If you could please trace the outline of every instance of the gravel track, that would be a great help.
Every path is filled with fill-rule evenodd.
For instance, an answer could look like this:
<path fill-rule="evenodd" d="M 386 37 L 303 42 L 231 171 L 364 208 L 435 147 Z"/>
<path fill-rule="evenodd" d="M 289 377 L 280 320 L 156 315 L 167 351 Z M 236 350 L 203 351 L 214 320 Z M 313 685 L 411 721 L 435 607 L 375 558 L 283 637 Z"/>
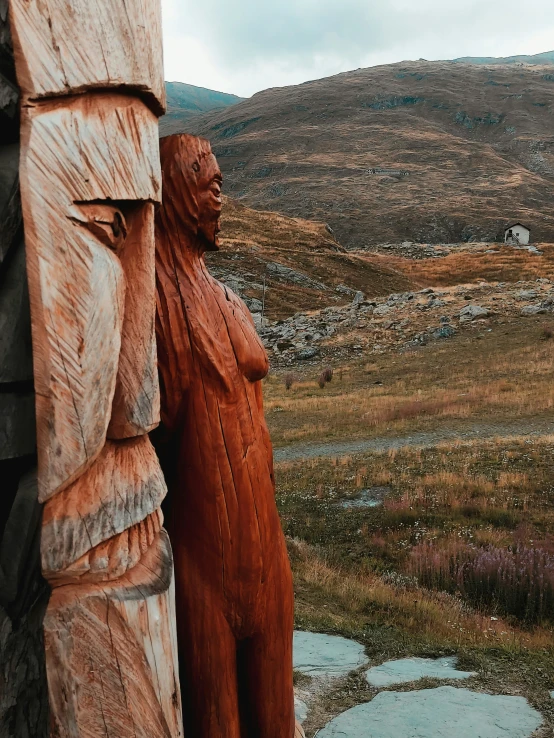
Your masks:
<path fill-rule="evenodd" d="M 276 463 L 316 458 L 358 454 L 366 452 L 381 452 L 408 447 L 425 448 L 434 447 L 443 442 L 485 440 L 496 438 L 508 439 L 522 436 L 532 438 L 554 434 L 554 419 L 548 420 L 542 418 L 535 420 L 519 420 L 491 423 L 479 423 L 449 428 L 448 427 L 428 432 L 417 432 L 410 435 L 395 437 L 381 437 L 348 441 L 335 441 L 326 443 L 304 444 L 297 444 L 274 449 L 274 459 Z"/>

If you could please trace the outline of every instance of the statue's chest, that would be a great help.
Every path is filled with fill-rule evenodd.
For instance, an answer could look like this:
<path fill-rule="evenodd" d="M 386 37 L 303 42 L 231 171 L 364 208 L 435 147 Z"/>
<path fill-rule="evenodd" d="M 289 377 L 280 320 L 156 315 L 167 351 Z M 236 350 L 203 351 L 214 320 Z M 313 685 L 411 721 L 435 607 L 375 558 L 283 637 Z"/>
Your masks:
<path fill-rule="evenodd" d="M 210 363 L 217 373 L 226 375 L 230 377 L 237 368 L 242 376 L 252 382 L 260 380 L 267 375 L 269 366 L 266 352 L 253 324 L 247 308 L 242 300 L 220 283 L 205 274 L 204 279 L 197 285 L 202 287 L 201 291 L 196 289 L 189 304 L 189 323 L 194 335 L 193 341 L 202 356 L 201 361 L 203 365 Z"/>

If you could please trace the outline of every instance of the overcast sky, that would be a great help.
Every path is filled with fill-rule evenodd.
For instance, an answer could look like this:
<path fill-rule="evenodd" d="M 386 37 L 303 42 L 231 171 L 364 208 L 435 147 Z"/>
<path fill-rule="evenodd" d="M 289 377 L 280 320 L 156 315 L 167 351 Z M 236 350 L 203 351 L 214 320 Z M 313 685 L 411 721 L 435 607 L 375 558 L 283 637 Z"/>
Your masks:
<path fill-rule="evenodd" d="M 550 0 L 213 0 L 162 0 L 164 33 L 165 78 L 244 96 L 269 87 L 296 84 L 353 69 L 409 59 L 448 59 L 463 56 L 502 56 L 538 53 L 554 49 L 554 3 Z"/>

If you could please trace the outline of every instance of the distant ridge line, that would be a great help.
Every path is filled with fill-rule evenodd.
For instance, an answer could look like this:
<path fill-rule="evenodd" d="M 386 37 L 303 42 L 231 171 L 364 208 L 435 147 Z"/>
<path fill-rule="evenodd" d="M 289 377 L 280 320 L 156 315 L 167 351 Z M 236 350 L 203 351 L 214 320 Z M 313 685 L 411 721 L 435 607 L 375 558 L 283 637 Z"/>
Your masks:
<path fill-rule="evenodd" d="M 506 57 L 464 57 L 453 59 L 453 63 L 462 63 L 482 65 L 498 65 L 515 64 L 546 65 L 550 65 L 554 64 L 554 50 L 532 55 L 517 55 Z"/>

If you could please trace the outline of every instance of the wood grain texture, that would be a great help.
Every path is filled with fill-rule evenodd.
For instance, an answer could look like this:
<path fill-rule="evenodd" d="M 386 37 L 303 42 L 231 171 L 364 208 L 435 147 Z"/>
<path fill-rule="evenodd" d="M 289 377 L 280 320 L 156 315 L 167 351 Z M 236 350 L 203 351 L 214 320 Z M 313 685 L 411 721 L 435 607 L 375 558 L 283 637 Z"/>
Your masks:
<path fill-rule="evenodd" d="M 116 88 L 124 86 L 144 94 L 157 114 L 163 114 L 165 107 L 161 38 L 161 9 L 159 3 L 148 0 L 95 0 L 10 0 L 11 22 L 16 58 L 23 57 L 26 64 L 18 63 L 18 81 L 24 95 L 30 98 L 56 97 L 94 88 Z"/>
<path fill-rule="evenodd" d="M 52 708 L 51 738 L 96 738 L 103 736 L 122 738 L 177 738 L 181 736 L 177 665 L 173 658 L 172 637 L 168 623 L 171 606 L 171 559 L 167 537 L 162 533 L 135 569 L 109 586 L 65 586 L 54 589 L 45 618 L 45 632 L 50 701 Z"/>
<path fill-rule="evenodd" d="M 117 379 L 125 305 L 125 275 L 119 258 L 102 237 L 92 216 L 88 219 L 84 204 L 102 201 L 145 201 L 157 199 L 160 188 L 155 116 L 139 101 L 112 94 L 68 101 L 66 105 L 29 110 L 23 120 L 23 153 L 21 173 L 22 202 L 26 233 L 28 273 L 32 315 L 39 458 L 39 498 L 44 501 L 80 475 L 101 452 L 106 436 Z M 155 409 L 157 388 L 150 381 L 146 388 Z M 150 355 L 151 336 L 146 336 L 144 353 Z M 145 375 L 144 360 L 138 371 Z"/>
<path fill-rule="evenodd" d="M 159 389 L 156 358 L 155 317 L 155 300 L 145 300 L 146 295 L 155 295 L 154 241 L 154 204 L 146 203 L 127 214 L 127 236 L 119 255 L 126 280 L 125 313 L 117 381 L 108 434 L 109 438 L 125 438 L 147 433 L 158 425 L 160 410 Z"/>
<path fill-rule="evenodd" d="M 157 510 L 143 521 L 89 550 L 81 557 L 64 569 L 59 571 L 44 571 L 52 587 L 70 584 L 75 584 L 107 582 L 120 578 L 136 566 L 151 546 L 162 529 L 163 517 L 161 510 Z"/>
<path fill-rule="evenodd" d="M 268 360 L 245 304 L 210 275 L 204 263 L 204 251 L 216 248 L 221 206 L 221 174 L 207 141 L 184 135 L 162 139 L 163 202 L 156 219 L 157 336 L 161 384 L 163 428 L 159 447 L 168 484 L 171 505 L 167 520 L 175 557 L 177 622 L 186 735 L 195 738 L 293 738 L 295 731 L 292 673 L 293 596 L 291 571 L 275 501 L 271 443 L 263 414 L 261 380 L 268 371 Z"/>
<path fill-rule="evenodd" d="M 53 589 L 44 623 L 52 738 L 177 738 L 182 735 L 172 582 L 172 555 L 159 506 L 167 489 L 147 433 L 158 423 L 159 397 L 155 356 L 154 317 L 154 204 L 161 199 L 157 117 L 164 105 L 159 0 L 10 0 L 16 67 L 22 94 L 21 160 L 20 175 L 32 319 L 34 377 L 37 394 L 37 417 L 39 498 L 45 505 L 41 542 L 42 569 Z"/>
<path fill-rule="evenodd" d="M 42 564 L 45 575 L 50 579 L 52 574 L 61 572 L 100 544 L 109 540 L 144 520 L 159 508 L 166 493 L 166 485 L 154 450 L 148 437 L 144 436 L 121 442 L 107 442 L 96 461 L 73 483 L 46 503 L 43 516 L 42 547 Z"/>
<path fill-rule="evenodd" d="M 172 738 L 183 735 L 181 721 L 182 710 L 180 685 L 177 680 L 177 633 L 175 615 L 175 589 L 173 576 L 169 588 L 164 594 L 149 597 L 145 600 L 124 600 L 118 604 L 120 611 L 132 629 L 145 654 L 151 670 L 154 689 L 165 716 Z M 169 550 L 169 539 L 165 542 Z"/>

